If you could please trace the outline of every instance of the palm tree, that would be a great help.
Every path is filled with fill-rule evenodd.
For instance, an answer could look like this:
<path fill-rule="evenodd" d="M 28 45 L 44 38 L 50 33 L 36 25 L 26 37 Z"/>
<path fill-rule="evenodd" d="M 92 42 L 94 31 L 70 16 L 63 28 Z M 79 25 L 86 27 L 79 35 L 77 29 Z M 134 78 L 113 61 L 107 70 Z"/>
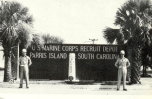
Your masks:
<path fill-rule="evenodd" d="M 137 0 L 130 0 L 124 4 L 121 8 L 119 8 L 116 14 L 116 16 L 115 25 L 119 25 L 125 32 L 122 32 L 123 36 L 124 40 L 123 44 L 124 42 L 125 44 L 125 40 L 128 47 L 127 47 L 129 51 L 131 64 L 131 83 L 140 83 L 140 75 L 141 57 L 141 51 L 145 44 L 149 44 L 150 46 L 152 39 L 150 38 L 150 34 L 149 32 L 151 23 L 152 15 L 152 9 L 151 5 L 150 0 L 141 1 Z M 105 36 L 109 36 L 106 34 L 111 34 L 107 32 L 107 30 L 106 29 Z M 108 37 L 104 37 L 107 39 L 108 39 Z M 119 34 L 120 34 L 120 32 L 116 33 Z"/>
<path fill-rule="evenodd" d="M 48 34 L 44 34 L 42 35 L 42 39 L 44 44 L 53 44 L 51 43 L 56 44 L 62 44 L 64 42 L 63 39 L 60 38 L 55 36 L 51 36 L 48 32 Z"/>
<path fill-rule="evenodd" d="M 27 8 L 22 6 L 21 4 L 17 2 L 5 1 L 1 1 L 0 4 L 0 38 L 2 41 L 2 45 L 4 49 L 5 63 L 4 78 L 4 82 L 8 82 L 11 78 L 12 77 L 11 72 L 11 63 L 12 47 L 13 49 L 15 45 L 16 46 L 19 41 L 22 43 L 27 44 L 28 42 L 28 38 L 30 37 L 23 35 L 25 36 L 20 36 L 23 34 L 29 35 L 28 34 L 26 34 L 31 32 L 29 28 L 28 28 L 32 23 L 32 17 L 28 14 L 28 10 Z M 22 39 L 25 38 L 27 39 Z"/>
<path fill-rule="evenodd" d="M 124 44 L 126 39 L 128 38 L 126 36 L 128 35 L 124 35 L 126 31 L 125 30 L 121 28 L 122 29 L 115 29 L 108 27 L 103 31 L 104 33 L 104 37 L 107 41 L 107 42 L 111 44 L 115 42 L 116 40 L 116 44 L 121 45 L 123 45 Z"/>
<path fill-rule="evenodd" d="M 152 36 L 151 38 L 152 34 L 152 29 L 150 30 L 149 31 L 149 36 L 145 38 L 147 38 L 147 39 L 144 45 L 145 45 L 142 50 L 142 58 L 143 72 L 142 77 L 146 77 L 150 75 L 147 74 L 147 69 L 146 71 L 147 67 L 150 67 L 151 69 L 152 64 L 151 66 L 152 62 L 152 59 L 151 61 L 152 57 L 152 49 L 151 51 L 152 47 L 152 42 L 151 44 L 152 40 Z M 151 40 L 148 40 L 149 39 Z"/>
<path fill-rule="evenodd" d="M 35 46 L 40 45 L 42 45 L 42 41 L 43 42 L 41 37 L 39 37 L 41 36 L 37 34 L 33 34 L 31 45 L 37 45 Z"/>

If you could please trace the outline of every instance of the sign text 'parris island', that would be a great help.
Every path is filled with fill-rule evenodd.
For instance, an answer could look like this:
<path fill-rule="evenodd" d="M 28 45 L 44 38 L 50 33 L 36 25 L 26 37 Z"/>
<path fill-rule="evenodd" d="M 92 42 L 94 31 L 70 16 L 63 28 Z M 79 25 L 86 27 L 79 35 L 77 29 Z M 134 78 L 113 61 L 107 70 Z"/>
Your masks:
<path fill-rule="evenodd" d="M 30 57 L 36 59 L 42 58 L 43 59 L 67 59 L 70 52 L 71 53 L 75 53 L 76 55 L 76 59 L 81 59 L 79 60 L 84 59 L 88 60 L 92 59 L 90 60 L 98 59 L 96 60 L 109 59 L 117 59 L 118 55 L 118 46 L 110 45 L 84 45 L 78 44 L 80 45 L 76 44 L 62 44 L 64 45 L 56 44 L 47 44 L 49 45 L 45 45 L 33 46 L 31 47 L 29 53 Z"/>

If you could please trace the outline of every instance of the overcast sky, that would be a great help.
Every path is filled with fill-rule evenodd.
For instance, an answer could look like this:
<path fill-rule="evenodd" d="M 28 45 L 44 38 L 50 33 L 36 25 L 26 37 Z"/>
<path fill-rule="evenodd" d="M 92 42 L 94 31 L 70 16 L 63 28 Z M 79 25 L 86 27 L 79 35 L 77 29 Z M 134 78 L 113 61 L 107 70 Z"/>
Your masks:
<path fill-rule="evenodd" d="M 92 42 L 88 42 L 90 37 L 90 39 L 98 39 L 97 44 L 104 44 L 106 43 L 103 37 L 103 29 L 108 26 L 110 27 L 114 27 L 113 23 L 115 18 L 116 12 L 118 9 L 126 0 L 15 0 L 21 3 L 25 6 L 29 8 L 31 14 L 33 15 L 34 19 L 34 29 L 36 33 L 49 33 L 56 36 L 60 37 L 64 39 L 65 43 L 90 43 Z"/>

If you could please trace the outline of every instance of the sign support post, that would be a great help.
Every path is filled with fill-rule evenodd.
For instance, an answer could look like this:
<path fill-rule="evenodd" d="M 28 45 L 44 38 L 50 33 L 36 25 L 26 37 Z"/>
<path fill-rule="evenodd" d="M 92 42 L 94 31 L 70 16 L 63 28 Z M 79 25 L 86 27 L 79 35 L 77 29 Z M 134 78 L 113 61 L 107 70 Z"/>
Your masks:
<path fill-rule="evenodd" d="M 69 65 L 68 76 L 68 80 L 71 82 L 75 82 L 77 80 L 76 77 L 76 64 L 75 60 L 76 58 L 75 53 L 69 53 Z"/>

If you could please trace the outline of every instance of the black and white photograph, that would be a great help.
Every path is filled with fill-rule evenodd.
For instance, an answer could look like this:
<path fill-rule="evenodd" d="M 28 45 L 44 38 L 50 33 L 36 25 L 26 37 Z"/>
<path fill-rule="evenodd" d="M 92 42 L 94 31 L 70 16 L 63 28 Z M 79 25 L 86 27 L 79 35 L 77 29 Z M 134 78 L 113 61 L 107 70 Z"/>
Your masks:
<path fill-rule="evenodd" d="M 100 98 L 109 99 L 109 98 L 116 99 L 120 98 L 131 99 L 137 98 L 140 99 L 148 99 L 152 98 L 152 0 L 0 0 L 0 99 L 43 99 L 72 99 L 70 98 L 79 99 L 77 98 L 84 99 Z"/>

